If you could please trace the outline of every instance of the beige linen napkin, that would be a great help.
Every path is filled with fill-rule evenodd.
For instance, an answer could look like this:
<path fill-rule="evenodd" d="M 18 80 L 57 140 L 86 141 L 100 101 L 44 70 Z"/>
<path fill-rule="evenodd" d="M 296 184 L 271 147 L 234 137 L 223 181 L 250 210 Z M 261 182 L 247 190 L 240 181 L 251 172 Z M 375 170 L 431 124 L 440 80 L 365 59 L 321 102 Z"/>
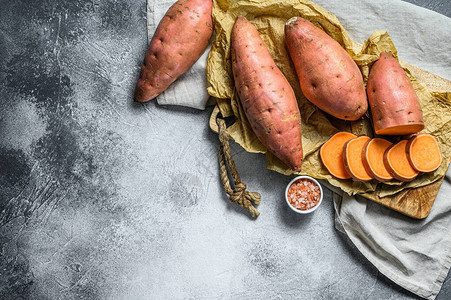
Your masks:
<path fill-rule="evenodd" d="M 451 263 L 451 202 L 449 198 L 451 194 L 451 173 L 449 170 L 429 215 L 425 220 L 413 220 L 382 206 L 359 197 L 351 197 L 346 194 L 335 194 L 334 201 L 336 212 L 336 228 L 344 231 L 359 250 L 380 272 L 404 288 L 422 297 L 429 299 L 434 299 L 438 293 L 448 273 Z"/>
<path fill-rule="evenodd" d="M 426 299 L 435 299 L 449 271 L 451 263 L 451 169 L 449 169 L 430 213 L 426 219 L 416 220 L 405 216 L 383 206 L 358 196 L 352 197 L 323 181 L 322 183 L 334 191 L 334 205 L 336 213 L 335 224 L 336 229 L 346 234 L 361 253 L 384 275 L 402 287 Z"/>

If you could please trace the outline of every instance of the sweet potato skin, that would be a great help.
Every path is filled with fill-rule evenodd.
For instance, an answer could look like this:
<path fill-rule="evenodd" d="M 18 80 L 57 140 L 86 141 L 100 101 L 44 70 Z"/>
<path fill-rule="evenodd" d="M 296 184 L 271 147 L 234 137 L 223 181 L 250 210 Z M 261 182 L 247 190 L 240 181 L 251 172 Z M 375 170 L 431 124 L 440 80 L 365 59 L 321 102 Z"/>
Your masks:
<path fill-rule="evenodd" d="M 433 136 L 429 134 L 425 133 L 421 133 L 419 134 L 414 136 L 410 138 L 406 146 L 406 151 L 407 157 L 412 167 L 419 172 L 430 172 L 434 171 L 441 165 L 442 161 L 442 157 L 437 142 Z M 411 152 L 413 151 L 412 148 L 414 144 L 417 139 L 423 137 L 423 136 L 431 138 L 437 147 L 439 159 L 437 163 L 434 167 L 427 169 L 422 168 L 416 163 L 414 158 Z M 422 147 L 421 151 L 428 151 Z"/>
<path fill-rule="evenodd" d="M 333 39 L 320 29 L 308 21 L 300 17 L 296 17 L 289 20 L 285 26 L 285 41 L 297 73 L 302 91 L 306 98 L 322 110 L 340 119 L 347 120 L 356 120 L 363 116 L 368 108 L 367 99 L 362 75 L 358 67 L 347 52 Z"/>
<path fill-rule="evenodd" d="M 418 174 L 419 173 L 412 168 L 411 169 L 410 163 L 407 158 L 407 150 L 406 152 L 407 146 L 407 142 L 406 140 L 402 140 L 396 144 L 394 144 L 387 149 L 384 154 L 384 159 L 383 157 L 384 164 L 389 173 L 396 179 L 400 181 L 407 182 L 409 182 L 416 178 Z M 406 174 L 401 174 L 394 168 L 390 162 L 389 156 L 392 150 L 393 152 L 395 147 L 403 147 L 405 156 L 405 157 L 401 159 L 406 162 L 405 163 L 409 164 L 409 167 L 412 172 L 412 176 L 403 176 Z"/>
<path fill-rule="evenodd" d="M 300 113 L 295 95 L 289 83 L 282 73 L 275 64 L 268 50 L 262 40 L 257 30 L 245 17 L 239 16 L 236 21 L 232 30 L 231 41 L 232 67 L 235 84 L 243 109 L 250 124 L 258 139 L 277 157 L 293 170 L 297 171 L 301 170 L 303 157 Z"/>
<path fill-rule="evenodd" d="M 148 101 L 155 98 L 170 86 L 175 80 L 189 69 L 200 57 L 208 46 L 213 31 L 211 14 L 212 6 L 212 0 L 179 0 L 169 8 L 165 15 L 159 24 L 147 50 L 141 69 L 140 75 L 135 88 L 134 97 L 135 101 L 140 102 Z"/>
<path fill-rule="evenodd" d="M 386 52 L 382 52 L 379 59 L 373 65 L 370 71 L 367 87 L 367 91 L 375 133 L 379 135 L 405 135 L 415 133 L 421 131 L 424 127 L 422 111 L 418 97 L 409 79 L 400 65 L 398 61 Z"/>

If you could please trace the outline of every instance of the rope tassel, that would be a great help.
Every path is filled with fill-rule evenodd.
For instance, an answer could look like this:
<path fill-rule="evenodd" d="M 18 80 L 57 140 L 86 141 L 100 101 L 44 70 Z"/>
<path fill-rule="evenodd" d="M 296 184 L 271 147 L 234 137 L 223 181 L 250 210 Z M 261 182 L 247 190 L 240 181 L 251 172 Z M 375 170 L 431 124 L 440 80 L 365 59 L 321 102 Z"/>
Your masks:
<path fill-rule="evenodd" d="M 236 203 L 249 211 L 252 217 L 256 218 L 260 214 L 257 209 L 253 206 L 252 202 L 256 205 L 260 204 L 261 200 L 260 194 L 255 192 L 250 192 L 246 190 L 246 184 L 242 183 L 235 164 L 230 152 L 230 148 L 229 141 L 230 135 L 227 133 L 225 120 L 221 118 L 217 115 L 216 121 L 218 128 L 220 146 L 219 147 L 219 158 L 220 174 L 224 189 L 229 196 L 230 201 Z M 227 171 L 227 164 L 228 166 L 234 182 L 234 189 L 232 189 Z"/>

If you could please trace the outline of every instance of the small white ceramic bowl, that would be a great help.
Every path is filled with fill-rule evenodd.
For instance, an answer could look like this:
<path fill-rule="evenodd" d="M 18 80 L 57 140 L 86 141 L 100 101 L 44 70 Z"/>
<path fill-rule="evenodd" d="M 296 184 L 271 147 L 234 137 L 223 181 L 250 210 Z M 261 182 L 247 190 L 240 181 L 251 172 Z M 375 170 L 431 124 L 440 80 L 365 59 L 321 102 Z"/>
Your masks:
<path fill-rule="evenodd" d="M 307 214 L 311 213 L 317 209 L 321 204 L 323 199 L 323 191 L 320 183 L 315 179 L 309 176 L 296 176 L 287 186 L 285 192 L 285 198 L 288 205 L 294 212 L 301 214 Z M 292 206 L 288 198 L 288 193 L 289 187 L 296 181 L 300 179 L 306 179 L 311 181 L 319 187 L 320 193 L 320 197 L 319 201 L 317 205 L 307 210 L 301 210 L 296 208 Z"/>

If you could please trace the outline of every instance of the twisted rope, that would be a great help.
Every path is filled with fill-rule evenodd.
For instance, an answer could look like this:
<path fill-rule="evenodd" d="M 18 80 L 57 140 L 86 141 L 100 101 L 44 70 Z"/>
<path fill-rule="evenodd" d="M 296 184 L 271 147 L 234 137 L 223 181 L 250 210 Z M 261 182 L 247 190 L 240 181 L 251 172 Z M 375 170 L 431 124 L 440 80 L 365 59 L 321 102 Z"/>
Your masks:
<path fill-rule="evenodd" d="M 219 138 L 219 157 L 220 175 L 224 188 L 224 189 L 229 196 L 230 201 L 236 203 L 249 211 L 252 217 L 256 218 L 260 214 L 257 209 L 253 206 L 252 202 L 256 205 L 260 204 L 261 200 L 260 194 L 255 192 L 250 192 L 246 190 L 246 184 L 242 183 L 235 164 L 230 152 L 230 148 L 229 141 L 230 135 L 227 133 L 225 120 L 221 118 L 217 115 L 216 122 L 218 126 Z M 232 189 L 227 171 L 227 164 L 234 181 L 234 189 Z"/>

